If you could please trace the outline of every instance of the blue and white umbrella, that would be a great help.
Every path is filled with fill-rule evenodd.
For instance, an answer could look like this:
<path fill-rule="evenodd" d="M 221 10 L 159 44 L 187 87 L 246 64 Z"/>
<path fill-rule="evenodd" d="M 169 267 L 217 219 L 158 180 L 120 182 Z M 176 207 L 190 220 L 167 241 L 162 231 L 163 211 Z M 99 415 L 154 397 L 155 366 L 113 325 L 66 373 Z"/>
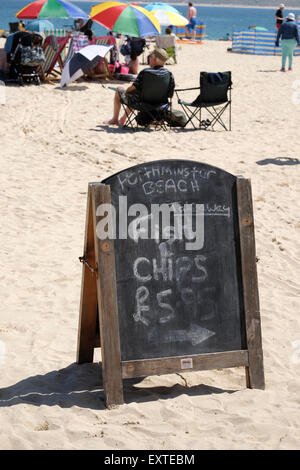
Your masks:
<path fill-rule="evenodd" d="M 113 46 L 111 45 L 90 45 L 83 48 L 79 51 L 75 53 L 73 57 L 66 63 L 63 69 L 60 84 L 61 88 L 65 86 L 79 78 L 99 63 L 100 59 L 105 57 L 105 56 Z"/>
<path fill-rule="evenodd" d="M 175 26 L 182 27 L 188 24 L 188 20 L 180 14 L 180 12 L 175 8 L 165 3 L 156 2 L 154 3 L 150 3 L 144 7 L 153 14 L 159 22 L 160 26 L 166 26 L 171 25 Z"/>
<path fill-rule="evenodd" d="M 53 23 L 48 20 L 44 19 L 40 20 L 38 20 L 30 21 L 26 26 L 26 30 L 29 31 L 38 32 L 42 32 L 46 30 L 54 30 L 54 26 Z"/>

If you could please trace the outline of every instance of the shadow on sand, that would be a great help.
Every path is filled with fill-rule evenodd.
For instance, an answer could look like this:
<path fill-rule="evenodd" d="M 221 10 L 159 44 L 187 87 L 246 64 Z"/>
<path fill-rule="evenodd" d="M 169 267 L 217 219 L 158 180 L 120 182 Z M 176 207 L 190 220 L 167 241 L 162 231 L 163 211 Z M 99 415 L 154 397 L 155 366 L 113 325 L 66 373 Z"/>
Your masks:
<path fill-rule="evenodd" d="M 5 388 L 0 389 L 0 407 L 8 407 L 23 404 L 30 404 L 36 406 L 46 405 L 47 406 L 59 406 L 62 408 L 68 408 L 75 406 L 97 410 L 105 409 L 104 394 L 102 382 L 102 376 L 101 363 L 93 363 L 80 365 L 73 363 L 67 367 L 59 370 L 52 371 L 44 375 L 38 375 L 29 377 L 15 384 Z M 141 383 L 143 378 L 135 379 L 123 379 L 124 399 L 124 403 L 154 401 L 158 399 L 167 399 L 176 397 L 184 394 L 188 396 L 207 395 L 221 393 L 233 393 L 237 390 L 227 390 L 203 385 L 203 384 L 190 387 L 177 383 L 172 386 L 143 387 Z"/>
<path fill-rule="evenodd" d="M 300 160 L 296 158 L 284 157 L 279 157 L 275 158 L 268 158 L 255 162 L 259 165 L 265 165 L 269 164 L 280 165 L 295 165 L 300 164 Z"/>
<path fill-rule="evenodd" d="M 122 134 L 126 133 L 145 132 L 151 133 L 152 132 L 157 132 L 161 130 L 162 129 L 156 129 L 152 127 L 148 128 L 140 127 L 131 128 L 133 127 L 113 127 L 107 124 L 103 124 L 99 125 L 96 125 L 97 129 L 93 128 L 89 129 L 90 131 L 99 132 L 116 133 L 116 134 L 120 133 Z M 173 127 L 171 129 L 172 132 L 193 132 L 201 129 L 174 127 Z"/>

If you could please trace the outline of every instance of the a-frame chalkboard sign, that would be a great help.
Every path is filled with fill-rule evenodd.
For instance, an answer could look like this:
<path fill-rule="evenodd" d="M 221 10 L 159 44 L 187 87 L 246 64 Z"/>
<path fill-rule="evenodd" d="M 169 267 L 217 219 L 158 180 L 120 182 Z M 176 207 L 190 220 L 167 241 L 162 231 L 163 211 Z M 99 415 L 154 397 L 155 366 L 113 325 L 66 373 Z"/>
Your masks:
<path fill-rule="evenodd" d="M 247 387 L 264 389 L 264 375 L 251 188 L 250 180 L 234 176 L 216 167 L 187 160 L 163 160 L 135 166 L 111 176 L 101 183 L 90 183 L 88 189 L 85 241 L 84 246 L 82 284 L 78 337 L 77 363 L 93 362 L 94 348 L 101 346 L 103 385 L 107 407 L 123 403 L 123 379 L 179 372 L 245 366 Z"/>

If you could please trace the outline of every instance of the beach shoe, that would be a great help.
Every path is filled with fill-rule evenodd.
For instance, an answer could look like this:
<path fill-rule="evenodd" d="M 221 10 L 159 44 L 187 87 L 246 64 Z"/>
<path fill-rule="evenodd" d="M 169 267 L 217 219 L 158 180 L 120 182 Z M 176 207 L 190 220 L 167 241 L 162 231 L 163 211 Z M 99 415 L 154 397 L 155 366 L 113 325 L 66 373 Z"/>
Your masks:
<path fill-rule="evenodd" d="M 210 126 L 211 122 L 209 119 L 205 119 L 207 120 L 202 120 L 200 124 L 200 127 L 203 127 L 205 129 Z"/>
<path fill-rule="evenodd" d="M 281 70 L 281 72 L 285 72 L 285 68 L 283 68 L 285 67 L 281 68 L 280 72 Z"/>
<path fill-rule="evenodd" d="M 290 68 L 287 70 L 292 71 L 292 67 L 288 67 Z"/>

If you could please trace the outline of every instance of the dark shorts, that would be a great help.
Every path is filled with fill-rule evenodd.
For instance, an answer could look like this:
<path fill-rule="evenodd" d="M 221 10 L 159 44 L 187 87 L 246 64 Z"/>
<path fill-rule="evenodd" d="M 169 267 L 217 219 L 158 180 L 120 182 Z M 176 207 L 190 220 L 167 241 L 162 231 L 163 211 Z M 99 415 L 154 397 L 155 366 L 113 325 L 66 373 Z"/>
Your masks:
<path fill-rule="evenodd" d="M 140 100 L 139 98 L 139 94 L 137 91 L 130 93 L 127 94 L 125 90 L 121 90 L 120 92 L 119 90 L 121 101 L 122 103 L 133 107 L 139 104 Z"/>

